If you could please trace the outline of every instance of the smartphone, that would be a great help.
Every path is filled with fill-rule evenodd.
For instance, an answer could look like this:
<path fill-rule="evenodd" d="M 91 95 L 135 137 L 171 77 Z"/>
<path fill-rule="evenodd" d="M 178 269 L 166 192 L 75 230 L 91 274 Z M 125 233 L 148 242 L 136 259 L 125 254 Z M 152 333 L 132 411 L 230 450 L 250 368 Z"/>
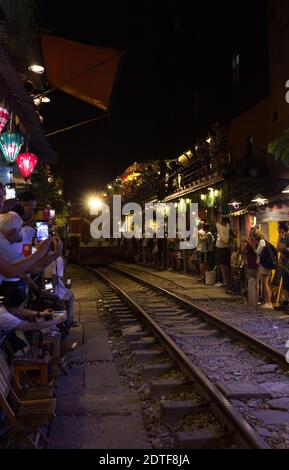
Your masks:
<path fill-rule="evenodd" d="M 37 223 L 36 221 L 37 240 L 40 242 L 45 240 L 48 239 L 49 235 L 49 230 L 48 223 L 45 221 L 38 221 Z"/>
<path fill-rule="evenodd" d="M 52 290 L 53 289 L 53 285 L 52 282 L 47 282 L 45 285 L 45 290 Z"/>

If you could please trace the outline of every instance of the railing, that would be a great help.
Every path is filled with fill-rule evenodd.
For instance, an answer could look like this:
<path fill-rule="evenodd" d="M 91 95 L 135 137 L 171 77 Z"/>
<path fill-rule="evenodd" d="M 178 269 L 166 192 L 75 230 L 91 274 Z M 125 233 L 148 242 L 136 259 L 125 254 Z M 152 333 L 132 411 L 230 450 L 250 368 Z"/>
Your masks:
<path fill-rule="evenodd" d="M 168 172 L 163 171 L 163 174 L 149 174 L 139 187 L 134 188 L 130 193 L 126 195 L 127 200 L 144 201 L 154 198 L 161 200 L 168 196 L 194 186 L 199 181 L 208 181 L 214 177 L 221 177 L 226 170 L 230 167 L 231 159 L 231 153 L 229 149 L 227 151 L 220 153 L 215 153 L 211 152 L 200 157 L 192 157 L 191 161 L 187 166 L 178 168 L 174 171 Z"/>

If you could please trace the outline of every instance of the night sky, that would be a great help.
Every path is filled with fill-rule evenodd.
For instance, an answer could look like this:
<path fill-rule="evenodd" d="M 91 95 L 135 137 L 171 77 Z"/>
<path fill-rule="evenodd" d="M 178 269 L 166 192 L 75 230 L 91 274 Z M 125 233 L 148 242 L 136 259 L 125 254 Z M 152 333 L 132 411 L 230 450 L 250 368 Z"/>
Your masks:
<path fill-rule="evenodd" d="M 187 17 L 188 12 L 181 1 L 169 0 L 155 2 L 147 1 L 101 1 L 82 0 L 81 4 L 69 1 L 39 1 L 40 27 L 54 34 L 91 45 L 106 46 L 127 51 L 112 104 L 112 119 L 97 122 L 50 138 L 51 143 L 59 155 L 58 169 L 64 174 L 66 194 L 68 198 L 78 198 L 88 191 L 99 188 L 122 172 L 127 166 L 137 160 L 171 158 L 191 144 L 193 131 L 191 122 L 188 118 L 191 95 L 191 86 L 188 73 L 192 63 L 184 43 L 187 42 L 183 32 L 192 19 Z M 52 102 L 41 109 L 45 119 L 44 125 L 47 131 L 53 131 L 61 128 L 98 115 L 98 110 L 61 92 L 54 92 L 50 95 Z M 176 48 L 179 48 L 177 61 L 183 61 L 180 69 L 176 59 Z M 175 117 L 181 112 L 184 117 L 176 123 Z"/>

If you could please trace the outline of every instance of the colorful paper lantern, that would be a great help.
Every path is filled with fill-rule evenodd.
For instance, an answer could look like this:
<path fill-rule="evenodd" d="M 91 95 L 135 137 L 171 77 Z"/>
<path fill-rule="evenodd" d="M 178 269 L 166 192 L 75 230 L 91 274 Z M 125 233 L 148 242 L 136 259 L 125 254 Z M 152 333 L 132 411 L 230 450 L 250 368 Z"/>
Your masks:
<path fill-rule="evenodd" d="M 17 164 L 22 175 L 25 180 L 29 179 L 35 168 L 37 164 L 38 158 L 37 156 L 32 153 L 26 152 L 19 154 L 16 160 Z"/>
<path fill-rule="evenodd" d="M 7 132 L 0 135 L 0 146 L 4 155 L 5 158 L 9 164 L 13 164 L 17 158 L 21 148 L 24 142 L 24 139 L 22 135 L 17 133 L 9 132 Z"/>
<path fill-rule="evenodd" d="M 0 107 L 0 133 L 2 132 L 6 125 L 9 119 L 9 113 L 7 109 L 2 107 Z"/>

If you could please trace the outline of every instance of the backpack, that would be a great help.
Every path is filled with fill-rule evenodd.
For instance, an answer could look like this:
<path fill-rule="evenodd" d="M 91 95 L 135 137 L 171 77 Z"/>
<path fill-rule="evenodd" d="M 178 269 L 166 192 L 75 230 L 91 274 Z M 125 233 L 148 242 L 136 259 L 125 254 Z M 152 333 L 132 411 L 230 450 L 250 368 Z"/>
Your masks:
<path fill-rule="evenodd" d="M 263 249 L 260 256 L 260 265 L 266 269 L 276 269 L 278 265 L 278 254 L 276 249 L 271 243 L 267 242 L 266 241 L 266 245 Z"/>

